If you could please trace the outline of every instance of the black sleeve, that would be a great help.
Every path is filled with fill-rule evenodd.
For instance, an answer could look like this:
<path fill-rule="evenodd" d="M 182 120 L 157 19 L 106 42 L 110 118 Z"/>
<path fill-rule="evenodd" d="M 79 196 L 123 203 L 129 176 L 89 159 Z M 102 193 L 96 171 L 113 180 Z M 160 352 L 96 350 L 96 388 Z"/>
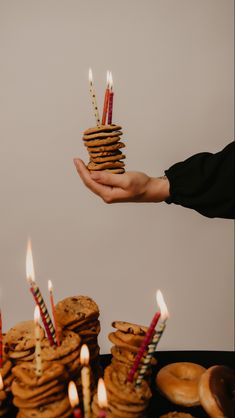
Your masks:
<path fill-rule="evenodd" d="M 211 218 L 215 217 L 231 219 L 235 218 L 235 142 L 231 142 L 221 151 L 214 154 L 205 152 L 194 155 L 186 160 L 175 164 L 164 172 L 170 183 L 170 197 L 165 201 L 168 203 L 173 203 L 196 210 L 203 215 Z"/>

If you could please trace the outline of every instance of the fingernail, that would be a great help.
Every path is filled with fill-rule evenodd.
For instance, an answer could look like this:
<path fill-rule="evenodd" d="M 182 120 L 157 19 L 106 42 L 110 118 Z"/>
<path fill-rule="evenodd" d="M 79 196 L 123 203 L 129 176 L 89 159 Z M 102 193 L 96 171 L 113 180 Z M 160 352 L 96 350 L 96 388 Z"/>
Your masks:
<path fill-rule="evenodd" d="M 75 165 L 76 167 L 77 165 L 79 160 L 75 158 L 74 157 L 73 161 Z"/>

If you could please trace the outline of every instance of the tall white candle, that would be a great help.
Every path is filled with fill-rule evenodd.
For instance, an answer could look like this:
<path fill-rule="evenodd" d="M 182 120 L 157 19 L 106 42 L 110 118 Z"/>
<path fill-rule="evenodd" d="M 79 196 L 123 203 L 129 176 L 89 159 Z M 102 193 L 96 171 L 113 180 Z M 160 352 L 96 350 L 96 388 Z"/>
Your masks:
<path fill-rule="evenodd" d="M 35 371 L 37 376 L 41 376 L 42 374 L 42 365 L 41 350 L 40 331 L 40 326 L 39 324 L 40 312 L 38 304 L 35 308 L 34 314 L 35 328 L 35 355 L 36 369 Z"/>
<path fill-rule="evenodd" d="M 80 359 L 82 367 L 81 374 L 82 387 L 83 395 L 84 417 L 85 418 L 90 418 L 90 404 L 91 400 L 90 385 L 90 370 L 88 366 L 89 364 L 89 351 L 88 346 L 84 344 L 81 348 Z"/>
<path fill-rule="evenodd" d="M 93 81 L 92 71 L 93 70 L 89 69 L 89 87 L 92 100 L 92 103 L 97 125 L 98 127 L 101 123 L 100 122 L 100 120 L 99 114 L 98 107 L 96 99 L 96 96 L 94 88 Z"/>

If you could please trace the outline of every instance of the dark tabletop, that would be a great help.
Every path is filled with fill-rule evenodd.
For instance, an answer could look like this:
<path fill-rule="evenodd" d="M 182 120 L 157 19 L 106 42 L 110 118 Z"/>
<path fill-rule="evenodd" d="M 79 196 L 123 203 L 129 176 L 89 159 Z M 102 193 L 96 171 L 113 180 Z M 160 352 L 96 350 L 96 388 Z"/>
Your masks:
<path fill-rule="evenodd" d="M 167 364 L 175 362 L 191 362 L 196 363 L 208 368 L 214 365 L 225 365 L 234 369 L 235 364 L 234 357 L 234 352 L 222 351 L 159 351 L 156 356 L 157 360 L 157 365 L 153 372 L 153 381 L 152 383 L 153 397 L 151 401 L 150 408 L 148 415 L 148 418 L 157 418 L 168 412 L 175 411 L 187 412 L 191 414 L 196 418 L 208 418 L 208 416 L 201 407 L 186 408 L 172 404 L 157 392 L 154 382 L 156 374 L 161 368 Z M 111 361 L 111 355 L 101 355 L 102 366 L 105 368 Z"/>

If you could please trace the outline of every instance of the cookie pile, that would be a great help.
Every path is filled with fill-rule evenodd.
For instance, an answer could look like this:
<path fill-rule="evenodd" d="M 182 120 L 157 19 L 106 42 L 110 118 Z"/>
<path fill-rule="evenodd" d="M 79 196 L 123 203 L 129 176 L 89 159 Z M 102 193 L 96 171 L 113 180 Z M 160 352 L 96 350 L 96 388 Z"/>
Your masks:
<path fill-rule="evenodd" d="M 55 306 L 55 310 L 57 322 L 62 329 L 72 331 L 80 337 L 81 341 L 81 345 L 85 344 L 88 346 L 90 354 L 90 364 L 94 381 L 96 383 L 100 373 L 99 360 L 99 353 L 100 349 L 98 343 L 98 335 L 100 331 L 99 313 L 99 309 L 97 305 L 90 297 L 79 295 L 80 296 L 68 297 L 61 301 Z"/>
<path fill-rule="evenodd" d="M 4 355 L 3 356 L 3 366 L 1 370 L 1 376 L 2 378 L 0 384 L 1 385 L 0 390 L 0 417 L 2 417 L 10 414 L 11 406 L 12 404 L 11 385 L 13 378 L 11 371 L 12 365 L 11 361 Z"/>
<path fill-rule="evenodd" d="M 67 386 L 68 376 L 65 368 L 62 364 L 53 362 L 43 363 L 43 374 L 39 378 L 35 373 L 35 364 L 27 362 L 16 366 L 12 370 L 15 379 L 12 384 L 13 402 L 14 404 L 19 410 L 16 418 L 64 418 L 69 417 L 71 413 L 71 409 L 67 394 Z"/>
<path fill-rule="evenodd" d="M 111 348 L 112 360 L 112 365 L 117 368 L 123 365 L 127 366 L 129 371 L 134 362 L 135 358 L 144 339 L 148 328 L 147 327 L 122 321 L 113 321 L 112 326 L 117 330 L 109 334 L 109 340 L 114 344 Z M 156 359 L 153 357 L 151 361 L 152 366 L 156 365 Z M 151 367 L 146 375 L 147 377 L 151 372 Z"/>
<path fill-rule="evenodd" d="M 42 361 L 59 363 L 65 366 L 70 380 L 76 380 L 80 374 L 80 350 L 81 340 L 79 336 L 75 333 L 69 330 L 64 330 L 61 335 L 61 342 L 60 346 L 51 346 L 49 341 L 46 337 L 42 342 L 42 349 L 41 353 L 42 357 Z"/>
<path fill-rule="evenodd" d="M 125 155 L 121 153 L 121 148 L 125 147 L 124 143 L 119 141 L 122 134 L 121 130 L 121 126 L 113 125 L 102 125 L 94 127 L 89 129 L 84 132 L 83 139 L 84 143 L 87 148 L 90 158 L 90 160 L 87 166 L 89 170 L 94 171 L 107 170 L 113 173 L 122 173 L 126 170 L 124 169 L 125 163 L 121 160 L 125 159 Z"/>
<path fill-rule="evenodd" d="M 126 381 L 127 373 L 128 368 L 124 365 L 116 369 L 111 365 L 105 369 L 104 378 L 107 393 L 108 405 L 106 418 L 141 418 L 145 417 L 152 394 L 149 386 L 146 381 L 143 381 L 140 388 L 136 389 L 134 384 Z M 95 395 L 92 404 L 93 417 L 99 417 L 100 411 L 97 400 L 97 395 Z"/>
<path fill-rule="evenodd" d="M 30 362 L 34 360 L 35 344 L 35 326 L 34 321 L 25 321 L 17 324 L 8 331 L 5 337 L 4 346 L 4 350 L 6 354 L 11 360 L 15 364 L 19 364 L 22 362 Z M 40 326 L 40 337 L 42 341 L 45 336 L 44 330 Z"/>

